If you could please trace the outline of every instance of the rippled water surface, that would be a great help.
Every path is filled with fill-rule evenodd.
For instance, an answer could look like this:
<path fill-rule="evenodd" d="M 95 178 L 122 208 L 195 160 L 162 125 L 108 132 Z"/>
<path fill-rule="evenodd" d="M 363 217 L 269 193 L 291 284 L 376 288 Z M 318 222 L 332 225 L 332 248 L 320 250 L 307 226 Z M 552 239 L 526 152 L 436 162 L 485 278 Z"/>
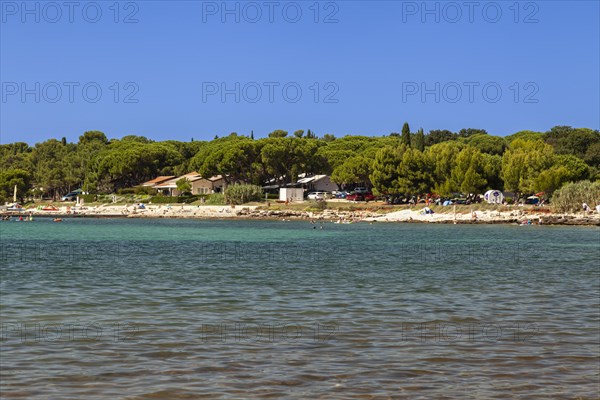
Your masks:
<path fill-rule="evenodd" d="M 59 224 L 41 218 L 33 222 L 0 222 L 1 251 L 1 284 L 0 397 L 7 398 L 71 399 L 118 398 L 421 398 L 599 398 L 600 236 L 599 228 L 478 225 L 359 224 L 314 226 L 307 222 L 74 219 Z"/>

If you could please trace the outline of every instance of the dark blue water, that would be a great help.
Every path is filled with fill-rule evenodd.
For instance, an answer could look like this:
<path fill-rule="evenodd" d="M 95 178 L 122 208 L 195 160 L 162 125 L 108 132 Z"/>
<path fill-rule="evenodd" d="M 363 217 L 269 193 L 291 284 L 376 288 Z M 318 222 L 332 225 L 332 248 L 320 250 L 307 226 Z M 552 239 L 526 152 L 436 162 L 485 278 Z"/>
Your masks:
<path fill-rule="evenodd" d="M 4 398 L 266 398 L 598 398 L 600 351 L 600 232 L 599 228 L 526 226 L 393 224 L 313 225 L 308 222 L 72 219 L 59 224 L 41 218 L 33 222 L 0 222 L 1 253 L 0 286 L 0 395 Z"/>

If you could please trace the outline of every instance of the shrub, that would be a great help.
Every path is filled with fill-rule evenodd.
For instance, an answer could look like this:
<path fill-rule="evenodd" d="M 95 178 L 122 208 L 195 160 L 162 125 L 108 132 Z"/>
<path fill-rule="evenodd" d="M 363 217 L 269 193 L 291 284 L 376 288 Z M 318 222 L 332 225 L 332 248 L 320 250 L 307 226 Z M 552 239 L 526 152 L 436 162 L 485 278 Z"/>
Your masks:
<path fill-rule="evenodd" d="M 157 190 L 151 187 L 143 186 L 139 186 L 134 188 L 134 193 L 137 195 L 141 195 L 145 194 L 146 195 L 150 195 L 154 196 L 157 195 Z"/>
<path fill-rule="evenodd" d="M 178 202 L 180 203 L 189 204 L 199 200 L 206 197 L 206 195 L 190 195 L 188 196 L 181 196 L 178 198 Z"/>
<path fill-rule="evenodd" d="M 188 196 L 182 196 L 178 197 L 170 196 L 154 196 L 146 200 L 154 204 L 189 204 L 199 200 L 203 197 L 206 197 L 206 195 L 192 195 Z M 138 200 L 142 200 L 141 198 Z"/>
<path fill-rule="evenodd" d="M 328 208 L 327 202 L 322 200 L 309 200 L 309 204 L 307 208 L 305 209 L 308 211 L 322 211 Z"/>
<path fill-rule="evenodd" d="M 92 194 L 88 194 L 84 195 L 79 195 L 79 196 L 84 202 L 85 203 L 89 203 L 97 201 L 97 197 L 99 196 Z"/>
<path fill-rule="evenodd" d="M 206 200 L 205 204 L 208 205 L 224 205 L 226 204 L 224 195 L 220 193 L 215 193 L 217 194 L 211 194 L 206 197 Z"/>
<path fill-rule="evenodd" d="M 166 204 L 177 203 L 179 202 L 178 197 L 166 196 L 154 196 L 149 199 L 149 203 L 150 202 L 154 204 Z"/>
<path fill-rule="evenodd" d="M 575 183 L 568 183 L 554 193 L 552 200 L 552 204 L 555 210 L 559 212 L 571 212 L 582 211 L 582 203 L 587 203 L 591 208 L 595 207 L 600 198 L 600 181 L 593 182 L 587 181 L 582 181 Z"/>
<path fill-rule="evenodd" d="M 117 194 L 121 195 L 134 194 L 135 194 L 135 188 L 122 188 L 117 191 Z"/>
<path fill-rule="evenodd" d="M 242 184 L 236 184 L 228 187 L 225 191 L 225 199 L 228 204 L 242 204 L 253 201 L 261 201 L 263 194 L 261 187 L 256 185 Z"/>

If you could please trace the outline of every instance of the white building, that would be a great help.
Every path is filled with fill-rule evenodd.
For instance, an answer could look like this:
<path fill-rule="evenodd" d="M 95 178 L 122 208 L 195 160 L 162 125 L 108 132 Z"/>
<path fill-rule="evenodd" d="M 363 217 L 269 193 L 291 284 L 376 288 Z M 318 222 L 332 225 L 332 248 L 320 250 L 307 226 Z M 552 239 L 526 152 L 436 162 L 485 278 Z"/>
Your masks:
<path fill-rule="evenodd" d="M 304 199 L 304 189 L 300 188 L 281 188 L 279 194 L 279 200 L 282 201 L 303 201 Z"/>
<path fill-rule="evenodd" d="M 304 177 L 298 180 L 296 184 L 301 184 L 303 188 L 310 192 L 313 191 L 323 191 L 330 192 L 338 189 L 338 185 L 331 181 L 330 177 L 326 175 L 314 175 L 309 177 Z"/>
<path fill-rule="evenodd" d="M 193 172 L 188 174 L 170 179 L 154 186 L 154 188 L 166 195 L 173 196 L 178 196 L 182 194 L 177 189 L 177 182 L 181 179 L 186 179 L 190 185 L 190 192 L 195 195 L 217 193 L 222 192 L 224 185 L 223 177 L 220 175 L 209 178 L 204 178 L 196 172 Z"/>

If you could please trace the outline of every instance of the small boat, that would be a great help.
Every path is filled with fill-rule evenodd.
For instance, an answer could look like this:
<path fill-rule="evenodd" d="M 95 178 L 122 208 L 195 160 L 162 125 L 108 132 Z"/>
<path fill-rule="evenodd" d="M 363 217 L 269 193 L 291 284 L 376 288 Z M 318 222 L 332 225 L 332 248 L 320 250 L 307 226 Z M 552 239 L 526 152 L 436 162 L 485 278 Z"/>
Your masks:
<path fill-rule="evenodd" d="M 55 218 L 54 217 L 53 222 L 63 222 L 62 218 Z"/>
<path fill-rule="evenodd" d="M 12 203 L 7 206 L 6 211 L 21 211 L 23 210 L 23 206 L 17 203 Z"/>
<path fill-rule="evenodd" d="M 59 211 L 59 208 L 52 205 L 48 205 L 44 207 L 43 206 L 42 211 Z"/>

